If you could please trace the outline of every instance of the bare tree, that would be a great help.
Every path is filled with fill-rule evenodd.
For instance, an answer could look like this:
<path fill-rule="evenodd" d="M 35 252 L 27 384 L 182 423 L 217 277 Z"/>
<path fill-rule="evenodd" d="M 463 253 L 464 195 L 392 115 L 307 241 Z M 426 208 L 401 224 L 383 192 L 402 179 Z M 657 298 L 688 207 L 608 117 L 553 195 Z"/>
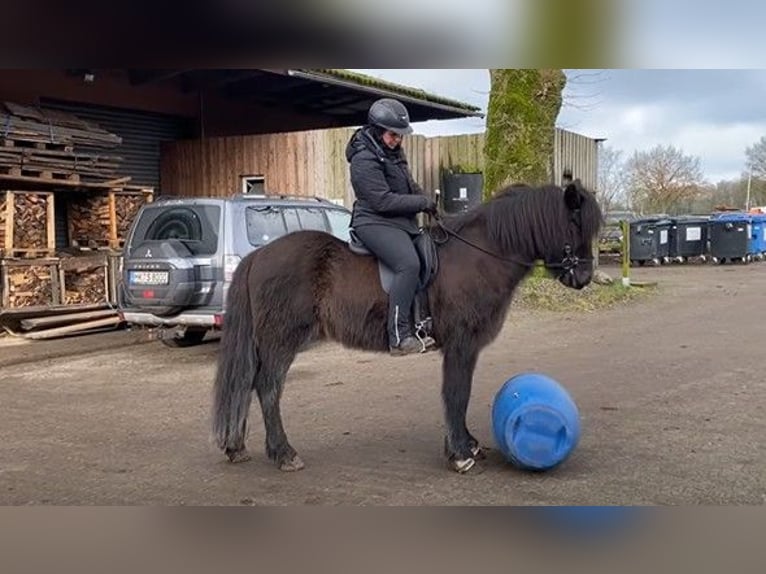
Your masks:
<path fill-rule="evenodd" d="M 669 213 L 681 205 L 687 203 L 697 195 L 704 182 L 699 157 L 684 155 L 681 150 L 671 145 L 667 146 L 659 145 L 648 151 L 636 152 L 628 161 L 626 167 L 628 187 L 633 207 L 645 213 Z"/>
<path fill-rule="evenodd" d="M 616 203 L 621 201 L 624 196 L 626 176 L 625 169 L 625 163 L 622 159 L 622 151 L 614 149 L 610 147 L 604 147 L 599 150 L 598 159 L 598 178 L 597 197 L 603 212 L 607 213 L 613 208 Z"/>
<path fill-rule="evenodd" d="M 766 179 L 766 136 L 762 136 L 760 140 L 751 146 L 747 147 L 745 152 L 746 158 L 746 165 L 748 170 L 752 169 L 752 177 L 758 179 Z"/>

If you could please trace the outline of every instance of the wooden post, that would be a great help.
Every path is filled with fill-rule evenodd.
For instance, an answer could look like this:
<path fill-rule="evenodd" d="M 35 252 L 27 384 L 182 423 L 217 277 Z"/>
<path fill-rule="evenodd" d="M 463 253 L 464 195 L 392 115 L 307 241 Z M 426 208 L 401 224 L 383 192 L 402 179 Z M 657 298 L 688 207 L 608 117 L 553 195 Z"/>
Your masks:
<path fill-rule="evenodd" d="M 10 307 L 10 283 L 7 265 L 3 261 L 0 265 L 0 275 L 2 275 L 2 303 L 0 307 L 7 309 Z"/>
<path fill-rule="evenodd" d="M 110 291 L 109 268 L 109 260 L 108 256 L 105 256 L 104 261 L 104 266 L 101 268 L 104 274 L 104 302 L 107 303 L 111 302 L 112 299 Z"/>
<path fill-rule="evenodd" d="M 110 247 L 114 248 L 118 247 L 117 226 L 115 189 L 108 192 L 109 226 L 109 243 Z"/>
<path fill-rule="evenodd" d="M 621 220 L 620 224 L 622 231 L 622 285 L 626 287 L 630 286 L 630 223 L 626 220 Z"/>
<path fill-rule="evenodd" d="M 47 199 L 47 206 L 46 221 L 47 227 L 46 231 L 47 239 L 47 247 L 50 251 L 49 255 L 54 255 L 56 246 L 55 222 L 54 193 L 52 192 L 48 192 Z"/>
<path fill-rule="evenodd" d="M 49 271 L 51 279 L 51 303 L 53 306 L 57 306 L 61 304 L 65 301 L 65 290 L 63 270 L 57 263 L 49 264 Z"/>
<path fill-rule="evenodd" d="M 14 201 L 15 195 L 13 191 L 6 191 L 6 208 L 5 241 L 4 245 L 6 253 L 10 256 L 12 252 L 14 236 L 14 222 L 15 206 Z"/>

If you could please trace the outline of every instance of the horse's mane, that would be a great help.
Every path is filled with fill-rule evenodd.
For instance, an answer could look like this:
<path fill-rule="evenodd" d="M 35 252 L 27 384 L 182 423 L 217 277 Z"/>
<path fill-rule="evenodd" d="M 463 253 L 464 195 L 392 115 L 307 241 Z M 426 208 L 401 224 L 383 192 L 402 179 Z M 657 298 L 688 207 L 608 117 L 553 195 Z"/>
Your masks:
<path fill-rule="evenodd" d="M 458 232 L 477 223 L 485 224 L 490 241 L 505 253 L 515 252 L 527 254 L 542 253 L 557 249 L 568 240 L 568 225 L 570 213 L 564 202 L 564 191 L 560 187 L 553 185 L 534 187 L 523 184 L 513 184 L 497 192 L 492 199 L 466 212 L 444 218 L 444 224 L 453 231 Z M 582 200 L 580 211 L 582 233 L 584 238 L 594 238 L 598 233 L 603 220 L 601 211 L 593 195 L 577 182 Z"/>

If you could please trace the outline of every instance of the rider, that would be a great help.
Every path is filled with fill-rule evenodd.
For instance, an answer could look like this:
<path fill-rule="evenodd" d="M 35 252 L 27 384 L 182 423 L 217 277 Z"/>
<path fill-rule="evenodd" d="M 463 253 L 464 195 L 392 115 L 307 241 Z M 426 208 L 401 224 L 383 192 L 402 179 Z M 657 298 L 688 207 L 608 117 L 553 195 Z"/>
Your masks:
<path fill-rule="evenodd" d="M 435 343 L 432 338 L 426 337 L 423 343 L 413 334 L 412 307 L 419 280 L 420 260 L 412 241 L 420 233 L 416 217 L 418 212 L 436 213 L 436 203 L 426 195 L 412 177 L 401 143 L 403 136 L 412 133 L 408 111 L 402 103 L 394 99 L 384 98 L 374 102 L 368 112 L 368 124 L 354 132 L 346 148 L 346 156 L 350 166 L 350 179 L 356 198 L 353 208 L 351 225 L 356 235 L 367 248 L 395 273 L 389 295 L 387 330 L 391 355 L 401 355 L 419 352 Z"/>

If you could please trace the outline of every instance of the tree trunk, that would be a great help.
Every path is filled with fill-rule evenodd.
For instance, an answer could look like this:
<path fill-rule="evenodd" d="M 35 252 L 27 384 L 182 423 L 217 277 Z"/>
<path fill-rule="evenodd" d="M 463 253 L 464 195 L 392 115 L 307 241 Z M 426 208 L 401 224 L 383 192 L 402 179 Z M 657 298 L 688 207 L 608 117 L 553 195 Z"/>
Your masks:
<path fill-rule="evenodd" d="M 485 200 L 505 185 L 516 182 L 536 185 L 552 182 L 551 160 L 554 149 L 555 122 L 562 104 L 562 94 L 566 81 L 563 71 L 558 69 L 491 69 L 490 73 L 491 79 L 491 89 L 488 108 L 485 148 Z"/>

